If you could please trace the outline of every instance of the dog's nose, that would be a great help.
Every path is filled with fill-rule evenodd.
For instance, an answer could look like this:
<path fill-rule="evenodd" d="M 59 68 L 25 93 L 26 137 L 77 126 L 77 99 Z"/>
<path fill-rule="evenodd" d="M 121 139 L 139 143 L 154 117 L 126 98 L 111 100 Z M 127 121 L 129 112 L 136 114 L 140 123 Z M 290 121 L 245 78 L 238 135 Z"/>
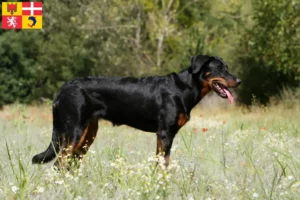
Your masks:
<path fill-rule="evenodd" d="M 242 81 L 238 78 L 236 80 L 237 85 L 240 85 Z"/>

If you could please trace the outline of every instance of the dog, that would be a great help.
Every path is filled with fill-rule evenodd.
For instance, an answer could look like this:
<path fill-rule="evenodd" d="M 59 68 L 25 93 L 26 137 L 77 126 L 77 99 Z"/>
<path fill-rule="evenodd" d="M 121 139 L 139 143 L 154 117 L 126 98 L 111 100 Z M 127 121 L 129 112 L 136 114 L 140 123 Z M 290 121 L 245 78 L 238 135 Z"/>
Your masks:
<path fill-rule="evenodd" d="M 126 125 L 143 131 L 156 133 L 157 137 L 157 143 L 156 154 L 164 157 L 166 167 L 169 164 L 170 152 L 175 135 L 189 120 L 191 111 L 208 92 L 213 91 L 223 98 L 227 98 L 233 104 L 234 99 L 228 88 L 234 88 L 241 84 L 241 80 L 229 73 L 227 64 L 220 58 L 206 55 L 197 55 L 192 58 L 190 67 L 178 73 L 174 73 L 164 76 L 153 76 L 140 78 L 128 77 L 96 77 L 78 78 L 65 83 L 61 88 L 54 100 L 53 107 L 53 127 L 52 140 L 47 149 L 43 152 L 34 156 L 32 160 L 32 164 L 37 164 L 46 163 L 52 160 L 61 152 L 61 154 L 55 163 L 58 168 L 70 167 L 70 163 L 64 164 L 62 158 L 67 157 L 71 159 L 81 160 L 92 144 L 97 134 L 98 126 L 98 120 L 103 119 L 111 121 L 115 125 Z"/>

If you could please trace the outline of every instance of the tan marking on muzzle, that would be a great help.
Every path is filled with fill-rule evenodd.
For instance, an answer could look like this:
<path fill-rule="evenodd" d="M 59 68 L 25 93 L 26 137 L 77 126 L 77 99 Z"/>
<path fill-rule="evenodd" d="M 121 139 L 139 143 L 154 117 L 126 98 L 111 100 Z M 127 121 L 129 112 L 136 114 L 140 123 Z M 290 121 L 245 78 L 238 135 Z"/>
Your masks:
<path fill-rule="evenodd" d="M 213 80 L 214 81 L 215 81 L 227 87 L 228 87 L 228 85 L 226 81 L 224 80 L 226 79 L 220 78 L 212 78 L 208 80 L 209 85 L 212 87 Z"/>
<path fill-rule="evenodd" d="M 232 80 L 228 81 L 227 82 L 227 86 L 230 87 L 237 87 L 238 86 L 236 81 Z"/>

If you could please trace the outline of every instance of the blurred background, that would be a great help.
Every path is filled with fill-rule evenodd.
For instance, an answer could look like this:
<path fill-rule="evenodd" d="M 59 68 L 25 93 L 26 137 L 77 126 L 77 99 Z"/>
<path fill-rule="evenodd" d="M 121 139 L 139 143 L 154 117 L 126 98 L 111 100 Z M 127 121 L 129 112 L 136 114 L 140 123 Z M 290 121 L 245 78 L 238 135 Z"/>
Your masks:
<path fill-rule="evenodd" d="M 192 56 L 198 54 L 207 54 L 222 57 L 229 66 L 230 71 L 242 79 L 242 85 L 237 91 L 238 101 L 242 104 L 277 104 L 283 102 L 291 104 L 300 100 L 300 0 L 144 0 L 49 0 L 43 2 L 43 30 L 25 30 L 9 31 L 0 30 L 0 107 L 7 104 L 17 103 L 37 103 L 48 99 L 52 100 L 59 87 L 66 81 L 76 77 L 93 76 L 132 76 L 139 77 L 151 75 L 163 75 L 173 72 L 177 72 L 188 67 Z"/>

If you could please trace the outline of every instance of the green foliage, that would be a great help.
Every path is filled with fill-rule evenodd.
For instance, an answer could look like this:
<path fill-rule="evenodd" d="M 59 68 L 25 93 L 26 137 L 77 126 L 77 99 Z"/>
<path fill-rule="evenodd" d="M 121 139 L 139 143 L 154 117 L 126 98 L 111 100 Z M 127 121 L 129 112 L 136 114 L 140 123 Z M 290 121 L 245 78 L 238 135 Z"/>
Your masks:
<path fill-rule="evenodd" d="M 0 31 L 0 106 L 18 101 L 24 103 L 29 103 L 42 97 L 52 99 L 60 86 L 66 81 L 76 77 L 109 75 L 118 76 L 141 76 L 157 74 L 165 74 L 186 68 L 189 64 L 191 56 L 198 54 L 208 54 L 221 56 L 228 63 L 232 72 L 241 74 L 244 86 L 240 93 L 243 102 L 249 103 L 253 93 L 261 100 L 268 101 L 268 97 L 277 94 L 281 84 L 296 86 L 299 82 L 299 43 L 299 31 L 295 28 L 299 27 L 299 6 L 294 1 L 272 0 L 252 2 L 248 0 L 243 1 L 233 0 L 224 1 L 218 0 L 207 1 L 203 0 L 131 0 L 125 1 L 119 0 L 103 1 L 93 0 L 89 1 L 85 0 L 64 1 L 44 1 L 43 30 L 39 31 Z M 255 81 L 251 81 L 249 77 L 253 77 Z"/>
<path fill-rule="evenodd" d="M 28 103 L 30 99 L 30 96 L 32 93 L 31 89 L 38 86 L 36 85 L 37 79 L 35 78 L 36 74 L 36 70 L 38 67 L 37 59 L 39 55 L 38 47 L 41 40 L 38 39 L 39 35 L 35 32 L 25 32 L 7 31 L 2 33 L 0 39 L 0 53 L 1 57 L 0 64 L 1 62 L 0 75 L 0 105 L 12 103 L 16 101 Z"/>
<path fill-rule="evenodd" d="M 253 3 L 254 7 L 253 12 L 253 18 L 256 24 L 244 34 L 244 38 L 241 42 L 241 48 L 238 49 L 240 56 L 240 62 L 242 73 L 243 84 L 241 94 L 242 101 L 246 103 L 250 103 L 250 98 L 252 94 L 256 95 L 262 103 L 266 103 L 269 101 L 269 97 L 278 94 L 282 87 L 283 86 L 291 86 L 296 87 L 299 83 L 300 77 L 299 42 L 300 34 L 299 30 L 300 24 L 300 4 L 296 4 L 295 1 L 280 0 L 276 1 L 271 0 L 261 1 L 258 0 Z"/>

